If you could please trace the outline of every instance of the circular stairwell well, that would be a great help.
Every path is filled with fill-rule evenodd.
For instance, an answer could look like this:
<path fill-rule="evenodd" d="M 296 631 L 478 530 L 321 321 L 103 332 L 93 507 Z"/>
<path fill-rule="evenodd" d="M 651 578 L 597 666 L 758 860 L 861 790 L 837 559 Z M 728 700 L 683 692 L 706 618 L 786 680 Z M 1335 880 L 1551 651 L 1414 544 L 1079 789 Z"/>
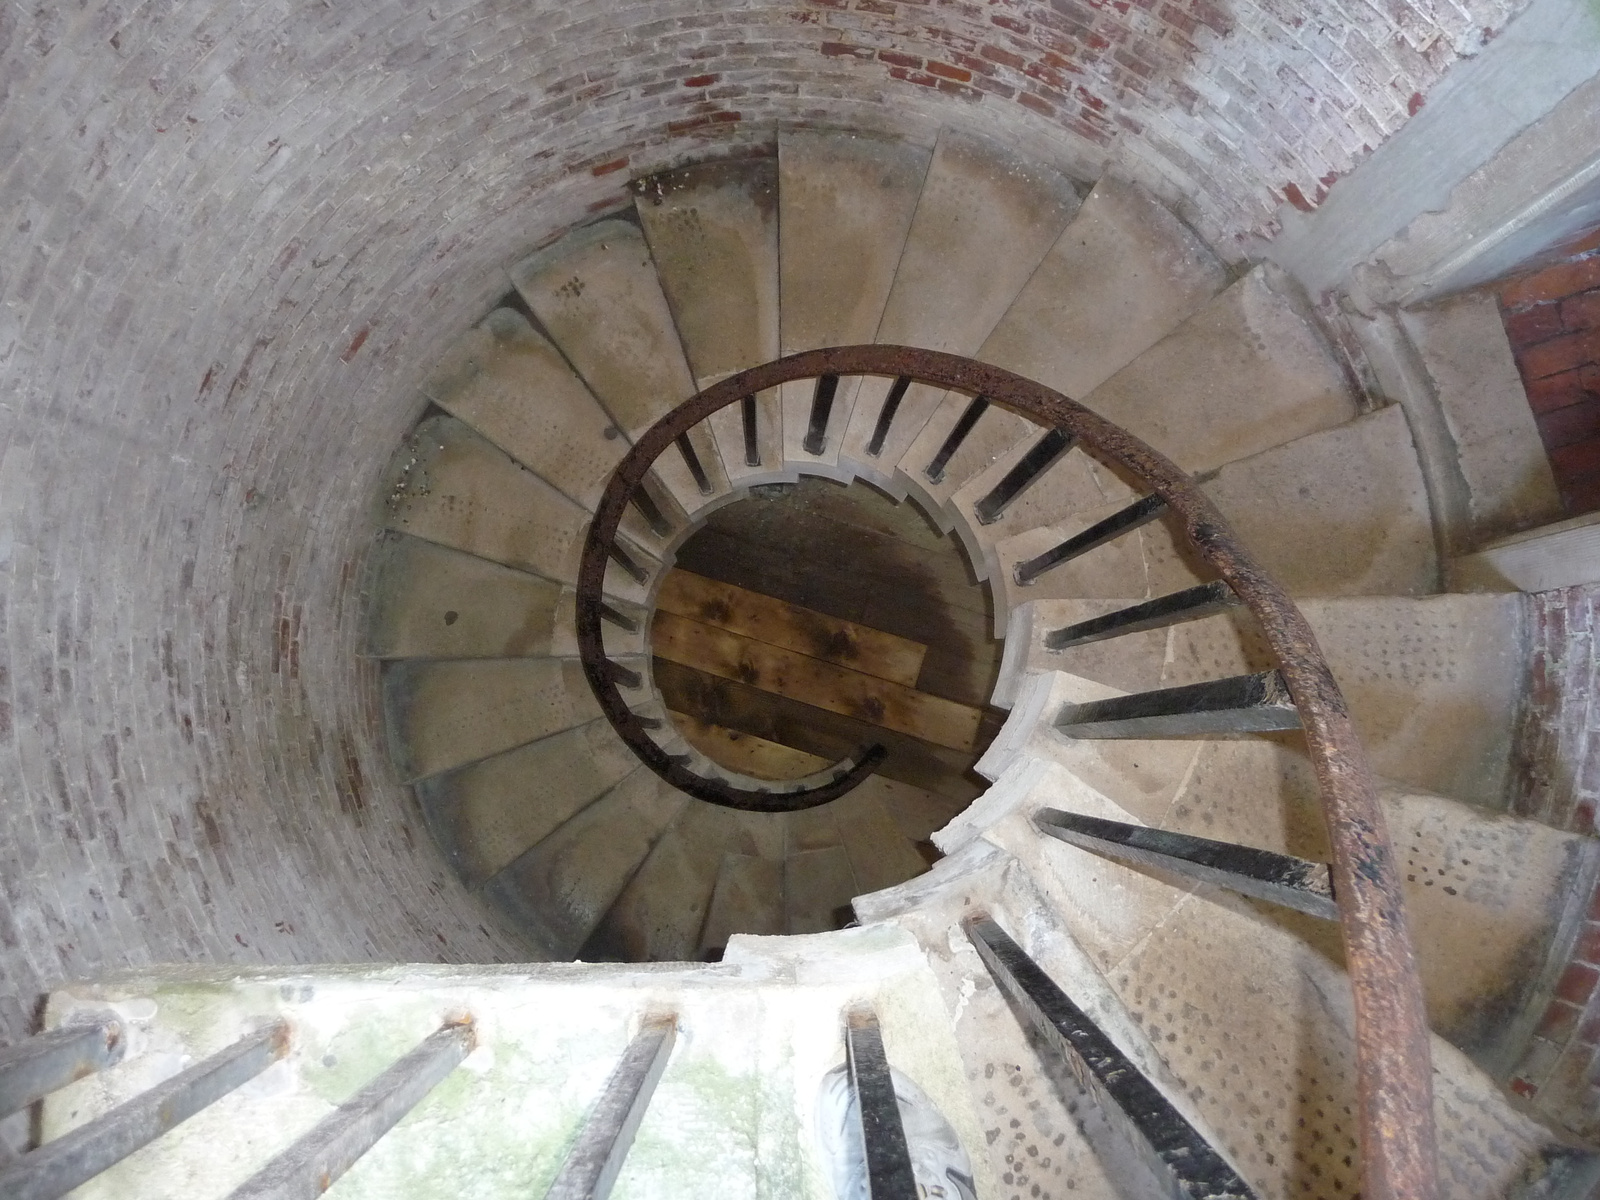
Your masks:
<path fill-rule="evenodd" d="M 898 925 L 935 952 L 980 1110 L 1006 1182 L 1112 1194 L 1082 1156 L 1036 1165 L 1026 1147 L 1074 1123 L 1015 1068 L 1030 1052 L 956 929 L 975 905 L 1028 932 L 1030 951 L 1104 1018 L 1261 1195 L 1353 1196 L 1361 1185 L 1352 1014 L 1343 949 L 1333 925 L 1120 866 L 1039 834 L 1034 814 L 1055 807 L 1327 861 L 1329 836 L 1299 734 L 1107 741 L 1073 734 L 1066 715 L 1088 701 L 1271 669 L 1273 658 L 1244 613 L 1209 609 L 1188 622 L 1062 649 L 1055 631 L 1208 581 L 1179 527 L 1143 503 L 1134 481 L 982 396 L 872 375 L 821 375 L 756 392 L 663 441 L 677 407 L 723 378 L 795 352 L 872 343 L 954 351 L 1043 382 L 1144 439 L 1189 474 L 1310 620 L 1372 757 L 1402 870 L 1427 1003 L 1441 1167 L 1447 1195 L 1504 1196 L 1580 1152 L 1519 1111 L 1496 1085 L 1561 954 L 1557 927 L 1593 856 L 1582 839 L 1502 815 L 1524 616 L 1515 595 L 1441 595 L 1426 494 L 1403 414 L 1359 397 L 1294 290 L 1267 268 L 1229 272 L 1176 217 L 1137 186 L 1108 175 L 1089 188 L 981 140 L 946 132 L 934 150 L 844 135 L 783 132 L 773 158 L 689 167 L 639 181 L 634 217 L 600 220 L 510 268 L 515 291 L 461 339 L 422 386 L 428 406 L 387 477 L 368 652 L 381 659 L 391 747 L 439 842 L 467 884 L 514 918 L 544 955 L 664 959 L 735 954 L 738 932 L 795 932 L 793 909 L 772 904 L 793 879 L 810 820 L 831 816 L 848 861 L 853 826 L 878 860 L 906 850 L 842 916 Z M 994 785 L 930 836 L 943 856 L 928 871 L 886 801 L 884 776 L 804 811 L 753 812 L 684 794 L 707 780 L 782 807 L 785 788 L 731 765 L 663 699 L 661 593 L 701 532 L 811 475 L 906 498 L 958 539 L 988 588 L 1004 656 L 991 701 L 1011 714 L 976 766 Z M 584 559 L 587 531 L 631 445 L 661 444 L 598 558 Z M 581 566 L 595 564 L 592 628 L 604 653 L 596 687 L 579 659 Z M 663 765 L 643 770 L 618 728 L 648 730 Z M 614 722 L 599 705 L 609 690 L 626 708 Z M 849 760 L 802 783 L 826 786 Z"/>

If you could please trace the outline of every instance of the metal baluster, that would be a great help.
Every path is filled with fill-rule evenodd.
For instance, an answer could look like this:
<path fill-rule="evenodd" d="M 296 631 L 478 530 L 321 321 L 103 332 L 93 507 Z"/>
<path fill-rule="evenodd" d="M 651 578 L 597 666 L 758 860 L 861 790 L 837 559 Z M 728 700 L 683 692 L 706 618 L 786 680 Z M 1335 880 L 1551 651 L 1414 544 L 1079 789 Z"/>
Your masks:
<path fill-rule="evenodd" d="M 1049 429 L 1039 439 L 990 492 L 974 505 L 974 513 L 979 523 L 987 525 L 999 519 L 1005 509 L 1073 447 L 1076 438 L 1062 429 Z"/>
<path fill-rule="evenodd" d="M 824 451 L 826 443 L 826 433 L 839 380 L 837 375 L 824 375 L 817 379 L 814 392 L 808 427 L 802 446 L 806 453 L 819 457 Z"/>
<path fill-rule="evenodd" d="M 927 479 L 936 484 L 942 481 L 947 465 L 988 407 L 988 401 L 981 395 L 971 400 L 937 453 L 924 472 Z"/>
<path fill-rule="evenodd" d="M 121 1025 L 114 1021 L 104 1021 L 45 1032 L 9 1047 L 0 1050 L 0 1118 L 19 1111 L 59 1088 L 120 1061 L 126 1045 Z"/>
<path fill-rule="evenodd" d="M 880 455 L 892 422 L 905 395 L 913 380 L 908 376 L 899 376 L 894 383 L 884 401 L 877 419 L 873 433 L 866 449 L 868 455 L 875 457 Z"/>
<path fill-rule="evenodd" d="M 427 1096 L 473 1049 L 476 1037 L 469 1021 L 444 1026 L 350 1098 L 233 1192 L 228 1200 L 316 1200 L 369 1149 Z"/>
<path fill-rule="evenodd" d="M 1254 1193 L 1192 1125 L 1183 1117 L 1140 1070 L 992 919 L 976 916 L 965 921 L 966 933 L 995 981 L 1032 1033 L 1062 1059 L 1079 1085 L 1089 1093 L 1106 1122 L 1086 1121 L 1083 1128 L 1102 1164 L 1114 1173 L 1118 1191 L 1131 1197 L 1159 1194 L 1174 1200 L 1253 1200 Z"/>
<path fill-rule="evenodd" d="M 1091 852 L 1143 866 L 1157 867 L 1328 920 L 1339 919 L 1327 865 L 1259 849 L 1047 808 L 1035 813 L 1035 824 L 1042 832 Z"/>
<path fill-rule="evenodd" d="M 1301 728 L 1300 716 L 1278 671 L 1271 671 L 1103 699 L 1065 707 L 1056 720 L 1056 729 L 1066 736 L 1078 738 L 1161 738 L 1289 730 Z"/>
<path fill-rule="evenodd" d="M 609 548 L 609 557 L 619 565 L 624 571 L 641 584 L 649 584 L 649 575 L 645 568 L 634 560 L 617 542 L 613 541 Z"/>
<path fill-rule="evenodd" d="M 1139 632 L 1202 619 L 1242 605 L 1226 581 L 1215 581 L 1160 597 L 1047 633 L 1043 642 L 1048 650 L 1060 650 Z"/>
<path fill-rule="evenodd" d="M 915 1180 L 899 1109 L 877 1019 L 870 1010 L 857 1009 L 846 1016 L 845 1037 L 851 1085 L 855 1093 L 861 1126 L 871 1200 L 919 1200 L 919 1190 Z"/>
<path fill-rule="evenodd" d="M 672 531 L 672 527 L 663 514 L 655 499 L 641 486 L 633 491 L 628 500 L 636 508 L 654 533 L 661 537 L 669 537 Z"/>
<path fill-rule="evenodd" d="M 666 1067 L 676 1036 L 676 1017 L 670 1016 L 646 1021 L 618 1063 L 546 1196 L 546 1200 L 606 1200 L 619 1174 L 656 1087 Z M 714 1181 L 708 1181 L 707 1194 L 715 1194 Z"/>
<path fill-rule="evenodd" d="M 641 674 L 613 660 L 607 659 L 605 663 L 605 668 L 613 681 L 620 686 L 629 689 L 636 689 L 641 687 L 643 683 L 643 678 Z"/>
<path fill-rule="evenodd" d="M 279 1021 L 247 1037 L 56 1140 L 49 1142 L 0 1170 L 0 1195 L 9 1200 L 55 1200 L 130 1155 L 266 1069 L 288 1051 L 288 1025 Z"/>
<path fill-rule="evenodd" d="M 758 439 L 757 414 L 757 398 L 753 395 L 747 395 L 741 401 L 741 410 L 743 433 L 745 466 L 758 468 L 761 464 L 761 458 Z"/>
<path fill-rule="evenodd" d="M 638 621 L 616 609 L 612 605 L 602 602 L 599 607 L 600 615 L 602 619 L 628 632 L 637 632 L 640 627 Z"/>
<path fill-rule="evenodd" d="M 713 494 L 714 488 L 687 433 L 677 435 L 675 442 L 690 472 L 699 491 L 705 495 Z"/>
<path fill-rule="evenodd" d="M 1158 517 L 1165 508 L 1165 501 L 1153 493 L 1071 537 L 1045 553 L 1017 565 L 1013 570 L 1016 583 L 1023 586 L 1029 585 L 1043 573 L 1139 527 Z"/>

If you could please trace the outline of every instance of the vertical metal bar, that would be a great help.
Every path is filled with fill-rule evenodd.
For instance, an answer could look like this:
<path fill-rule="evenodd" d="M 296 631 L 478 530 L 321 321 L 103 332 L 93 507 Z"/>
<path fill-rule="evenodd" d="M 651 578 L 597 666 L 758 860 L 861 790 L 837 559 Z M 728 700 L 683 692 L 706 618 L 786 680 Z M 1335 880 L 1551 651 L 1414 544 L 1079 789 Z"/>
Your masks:
<path fill-rule="evenodd" d="M 1005 509 L 1073 447 L 1075 438 L 1066 431 L 1058 428 L 1047 430 L 1039 439 L 990 492 L 974 505 L 975 515 L 980 524 L 990 524 L 999 519 Z"/>
<path fill-rule="evenodd" d="M 912 381 L 912 377 L 903 375 L 897 378 L 885 399 L 879 413 L 872 436 L 866 448 L 867 454 L 876 457 L 880 455 L 892 422 L 903 399 Z"/>
<path fill-rule="evenodd" d="M 278 1022 L 247 1037 L 60 1138 L 45 1144 L 0 1171 L 0 1195 L 9 1200 L 55 1200 L 113 1165 L 260 1073 L 287 1052 L 289 1032 L 286 1023 Z"/>
<path fill-rule="evenodd" d="M 687 433 L 677 435 L 676 444 L 700 492 L 706 495 L 713 494 L 714 488 Z"/>
<path fill-rule="evenodd" d="M 629 500 L 639 512 L 654 533 L 662 537 L 670 536 L 672 528 L 652 496 L 651 497 L 642 485 L 630 493 Z"/>
<path fill-rule="evenodd" d="M 1156 1179 L 1163 1195 L 1178 1200 L 1204 1196 L 1213 1200 L 1253 1200 L 1254 1193 L 1195 1128 L 1191 1126 L 1140 1070 L 992 919 L 976 916 L 965 921 L 966 933 L 995 981 L 1033 1032 L 1067 1063 L 1077 1081 L 1114 1120 L 1104 1126 L 1088 1122 L 1084 1127 L 1101 1162 L 1116 1165 L 1131 1149 L 1141 1167 Z M 1148 1196 L 1148 1186 L 1130 1192 L 1119 1186 L 1122 1194 Z"/>
<path fill-rule="evenodd" d="M 231 1193 L 229 1200 L 316 1200 L 368 1150 L 427 1096 L 472 1051 L 476 1039 L 470 1021 L 445 1025 L 377 1077 Z"/>
<path fill-rule="evenodd" d="M 676 1016 L 647 1020 L 612 1073 L 600 1097 L 546 1195 L 546 1200 L 605 1200 L 619 1174 L 656 1087 L 666 1067 L 676 1036 Z M 715 1181 L 707 1180 L 707 1194 L 716 1193 Z"/>
<path fill-rule="evenodd" d="M 1060 650 L 1126 635 L 1202 619 L 1243 605 L 1227 583 L 1219 580 L 1159 597 L 1047 633 L 1043 641 L 1047 649 Z"/>
<path fill-rule="evenodd" d="M 988 401 L 982 396 L 976 396 L 971 400 L 924 473 L 929 481 L 937 484 L 942 481 L 945 470 L 950 460 L 960 447 L 988 406 Z"/>
<path fill-rule="evenodd" d="M 609 557 L 619 565 L 624 571 L 641 584 L 647 584 L 649 580 L 648 572 L 639 564 L 614 540 L 609 548 Z"/>
<path fill-rule="evenodd" d="M 126 1046 L 121 1025 L 113 1020 L 49 1031 L 0 1050 L 0 1118 L 25 1108 L 44 1096 L 72 1082 L 120 1061 Z"/>
<path fill-rule="evenodd" d="M 642 686 L 643 678 L 641 674 L 628 668 L 613 660 L 607 659 L 604 664 L 612 679 L 620 686 L 631 689 L 636 689 Z"/>
<path fill-rule="evenodd" d="M 912 1168 L 897 1101 L 877 1019 L 870 1010 L 857 1010 L 846 1016 L 845 1036 L 850 1078 L 860 1118 L 871 1200 L 919 1200 L 919 1191 Z"/>
<path fill-rule="evenodd" d="M 1165 502 L 1159 495 L 1153 493 L 1073 536 L 1041 555 L 1016 565 L 1014 572 L 1015 581 L 1022 586 L 1029 585 L 1040 575 L 1123 534 L 1130 532 L 1158 517 L 1166 507 Z"/>
<path fill-rule="evenodd" d="M 762 464 L 759 446 L 757 421 L 758 409 L 756 396 L 752 394 L 744 397 L 741 401 L 741 414 L 742 418 L 745 466 L 758 467 Z"/>
<path fill-rule="evenodd" d="M 628 632 L 637 632 L 640 626 L 638 621 L 618 610 L 608 603 L 602 602 L 599 607 L 600 618 Z"/>
<path fill-rule="evenodd" d="M 1278 671 L 1255 674 L 1124 695 L 1064 707 L 1054 725 L 1066 737 L 1147 739 L 1293 730 L 1301 727 L 1301 718 Z"/>
<path fill-rule="evenodd" d="M 826 432 L 839 379 L 838 375 L 823 375 L 817 379 L 815 387 L 807 432 L 802 444 L 804 452 L 819 457 L 824 451 L 826 443 Z"/>
<path fill-rule="evenodd" d="M 1327 865 L 1271 851 L 1047 808 L 1035 813 L 1035 825 L 1044 833 L 1093 853 L 1139 865 L 1156 867 L 1328 920 L 1339 919 Z"/>

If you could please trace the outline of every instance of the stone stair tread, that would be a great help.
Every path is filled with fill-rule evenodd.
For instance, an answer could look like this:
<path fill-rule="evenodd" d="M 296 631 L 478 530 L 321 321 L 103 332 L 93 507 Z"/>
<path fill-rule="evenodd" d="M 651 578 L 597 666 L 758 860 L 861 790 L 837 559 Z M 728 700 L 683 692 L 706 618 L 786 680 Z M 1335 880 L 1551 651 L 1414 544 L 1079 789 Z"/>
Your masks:
<path fill-rule="evenodd" d="M 390 536 L 375 550 L 374 587 L 367 632 L 366 654 L 379 658 L 478 658 L 576 656 L 577 650 L 571 622 L 562 618 L 573 609 L 570 587 L 413 536 Z"/>
<path fill-rule="evenodd" d="M 779 358 L 778 166 L 773 158 L 713 162 L 662 172 L 639 182 L 635 206 L 697 387 L 703 388 L 727 375 Z M 709 418 L 725 473 L 734 484 L 784 479 L 781 411 L 776 390 L 758 394 L 757 442 L 761 465 L 747 465 L 742 415 L 739 406 L 726 408 Z"/>
<path fill-rule="evenodd" d="M 633 440 L 697 391 L 643 233 L 632 223 L 611 219 L 580 229 L 513 268 L 511 282 L 629 440 Z M 694 514 L 706 502 L 682 458 L 670 451 L 656 459 L 655 471 L 686 513 Z M 725 494 L 729 488 L 711 431 L 702 423 L 688 433 L 715 494 Z"/>
<path fill-rule="evenodd" d="M 720 958 L 730 938 L 735 934 L 778 935 L 786 932 L 786 914 L 783 896 L 784 864 L 780 861 L 749 854 L 729 853 L 722 860 L 700 935 L 697 956 L 703 959 Z"/>
<path fill-rule="evenodd" d="M 504 308 L 495 310 L 450 350 L 422 388 L 429 398 L 586 509 L 593 511 L 613 470 L 630 446 L 590 391 L 548 340 L 535 331 L 521 312 Z"/>
<path fill-rule="evenodd" d="M 976 353 L 1077 211 L 1080 203 L 1074 182 L 1052 168 L 1040 166 L 985 138 L 945 129 L 938 139 L 874 341 L 916 346 L 960 354 Z M 914 385 L 907 392 L 879 456 L 865 454 L 891 380 L 867 378 L 858 385 L 840 450 L 843 464 L 876 483 L 893 484 L 893 468 L 942 399 L 941 390 Z"/>
<path fill-rule="evenodd" d="M 1206 471 L 1316 431 L 1347 422 L 1358 414 L 1345 377 L 1323 340 L 1289 295 L 1289 286 L 1267 267 L 1258 267 L 1226 289 L 1173 331 L 1081 400 L 1089 408 L 1141 438 L 1189 472 Z"/>
<path fill-rule="evenodd" d="M 1033 808 L 1052 805 L 1117 818 L 1118 807 L 1060 770 L 1041 784 L 1023 808 L 994 828 L 989 837 L 1018 858 L 1092 966 L 1095 980 L 1080 968 L 1072 973 L 1072 990 L 1092 988 L 1125 1013 L 1140 1036 L 1124 1049 L 1170 1081 L 1163 1089 L 1262 1195 L 1353 1195 L 1359 1188 L 1351 1001 L 1343 969 L 1306 938 L 1303 922 L 1276 919 L 1225 893 L 1201 895 L 1034 832 L 1026 817 Z M 1467 1057 L 1436 1035 L 1433 1039 L 1435 1105 L 1444 1195 L 1498 1198 L 1560 1142 L 1549 1131 L 1518 1111 Z"/>
<path fill-rule="evenodd" d="M 643 766 L 639 766 L 518 856 L 482 884 L 485 897 L 511 913 L 552 961 L 574 958 L 667 827 L 677 818 L 689 800 Z"/>
<path fill-rule="evenodd" d="M 786 931 L 790 934 L 822 933 L 838 928 L 847 921 L 850 901 L 863 890 L 857 886 L 849 854 L 842 845 L 796 851 L 785 859 L 784 884 L 786 915 Z"/>
<path fill-rule="evenodd" d="M 875 339 L 932 156 L 930 150 L 891 140 L 829 132 L 784 130 L 779 132 L 781 305 L 781 350 L 785 354 L 827 346 L 871 343 Z M 811 415 L 812 389 L 801 381 L 782 387 L 785 458 L 831 474 L 837 472 L 841 433 L 848 426 L 857 382 L 842 381 L 830 421 L 824 455 L 812 456 L 801 450 Z"/>
<path fill-rule="evenodd" d="M 457 419 L 443 415 L 425 420 L 417 429 L 391 475 L 385 519 L 387 527 L 561 582 L 574 582 L 588 515 L 584 509 Z"/>
<path fill-rule="evenodd" d="M 639 768 L 638 762 L 603 717 L 542 737 L 421 782 L 415 790 L 433 833 L 470 887 L 481 885 L 541 843 L 567 821 Z"/>
<path fill-rule="evenodd" d="M 1450 595 L 1306 598 L 1299 602 L 1338 681 L 1373 766 L 1381 774 L 1400 783 L 1496 809 L 1504 807 L 1509 765 L 1511 729 L 1523 683 L 1524 603 L 1519 595 Z M 1017 623 L 1030 625 L 1024 669 L 1074 672 L 1079 663 L 1100 682 L 1124 691 L 1176 686 L 1268 669 L 1273 663 L 1246 610 L 1121 639 L 1121 652 L 1102 643 L 1055 652 L 1043 648 L 1044 633 L 1106 610 L 1106 605 L 1083 606 L 1073 601 L 1040 601 Z M 1159 676 L 1151 685 L 1152 667 L 1158 664 Z"/>
<path fill-rule="evenodd" d="M 1437 398 L 1467 489 L 1467 506 L 1472 535 L 1482 541 L 1562 518 L 1564 512 L 1549 461 L 1523 387 L 1496 299 L 1491 294 L 1465 294 L 1425 308 L 1399 311 L 1399 319 L 1437 389 Z"/>
<path fill-rule="evenodd" d="M 849 858 L 858 894 L 876 891 L 896 885 L 923 872 L 928 864 L 904 836 L 898 824 L 877 798 L 863 788 L 857 788 L 833 803 L 842 843 Z"/>
<path fill-rule="evenodd" d="M 601 714 L 577 659 L 520 659 L 404 660 L 386 664 L 383 678 L 384 700 L 396 766 L 406 781 L 424 778 L 579 725 Z"/>
<path fill-rule="evenodd" d="M 1226 271 L 1209 249 L 1165 207 L 1137 185 L 1104 175 L 975 354 L 978 359 L 1005 368 L 1079 400 L 1173 330 L 1227 285 Z M 921 479 L 917 485 L 940 505 L 948 505 L 961 486 L 1015 449 L 1018 454 L 1042 431 L 1033 422 L 999 408 L 987 411 L 950 460 L 941 483 Z M 898 470 L 919 472 L 937 452 L 967 405 L 965 396 L 948 395 L 909 447 Z"/>

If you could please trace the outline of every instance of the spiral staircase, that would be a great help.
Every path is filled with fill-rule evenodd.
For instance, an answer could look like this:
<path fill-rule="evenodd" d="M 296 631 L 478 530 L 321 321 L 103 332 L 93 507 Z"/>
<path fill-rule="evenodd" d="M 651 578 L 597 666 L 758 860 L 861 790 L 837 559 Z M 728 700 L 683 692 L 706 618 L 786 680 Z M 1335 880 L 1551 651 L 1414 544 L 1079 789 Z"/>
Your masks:
<path fill-rule="evenodd" d="M 606 1167 L 621 1194 L 827 1195 L 810 1116 L 819 1075 L 847 1053 L 868 1106 L 873 1046 L 926 1090 L 956 1133 L 980 1196 L 1249 1195 L 1277 1197 L 1429 1194 L 1373 1170 L 1372 1125 L 1371 1062 L 1408 1058 L 1403 1021 L 1362 1025 L 1358 952 L 1341 941 L 1325 883 L 1318 903 L 1242 889 L 1234 868 L 1187 874 L 1179 840 L 1130 861 L 1128 827 L 1245 846 L 1316 864 L 1341 861 L 1302 726 L 1315 722 L 1281 694 L 1218 698 L 1213 686 L 1288 670 L 1278 647 L 1160 488 L 1003 399 L 1011 375 L 1072 398 L 1173 462 L 1310 622 L 1376 772 L 1423 985 L 1441 1197 L 1587 1196 L 1600 1178 L 1600 1157 L 1523 1112 L 1501 1087 L 1562 956 L 1570 905 L 1597 867 L 1591 841 L 1503 813 L 1526 618 L 1518 594 L 1444 594 L 1426 484 L 1404 413 L 1362 395 L 1294 286 L 1267 266 L 1231 273 L 1179 219 L 1136 185 L 1108 175 L 1090 188 L 984 140 L 947 131 L 932 150 L 848 133 L 782 132 L 777 157 L 711 162 L 637 180 L 635 213 L 594 222 L 511 268 L 512 291 L 422 383 L 427 409 L 396 459 L 381 496 L 369 652 L 380 660 L 393 757 L 456 871 L 527 934 L 545 968 L 205 974 L 69 986 L 51 999 L 53 1027 L 112 1016 L 134 1056 L 211 1054 L 270 1017 L 297 1031 L 263 1074 L 75 1195 L 226 1194 L 419 1041 L 446 1082 L 335 1185 L 335 1195 L 535 1194 L 569 1177 L 574 1146 L 634 1058 L 636 1151 Z M 871 750 L 799 780 L 757 780 L 717 763 L 679 734 L 652 680 L 650 614 L 676 551 L 715 509 L 804 474 L 873 485 L 954 533 L 991 594 L 1006 661 L 993 700 L 1011 716 L 978 765 L 992 786 L 967 809 L 875 774 Z M 1042 972 L 1122 1059 L 1112 1078 L 1063 1075 L 1025 1021 L 1028 969 Z M 1098 1126 L 1119 1124 L 1106 1090 L 1132 1071 L 1198 1140 L 1125 1172 Z M 137 1072 L 93 1075 L 46 1103 L 45 1132 L 65 1136 L 153 1085 Z M 852 902 L 858 928 L 831 930 L 814 916 Z M 825 853 L 807 835 L 825 817 L 839 833 Z M 945 856 L 929 870 L 912 845 L 930 836 Z M 210 1147 L 231 1130 L 239 1148 L 222 1162 Z M 1354 903 L 1336 864 L 1332 901 Z M 1183 1166 L 1206 1150 L 1212 1174 Z"/>

